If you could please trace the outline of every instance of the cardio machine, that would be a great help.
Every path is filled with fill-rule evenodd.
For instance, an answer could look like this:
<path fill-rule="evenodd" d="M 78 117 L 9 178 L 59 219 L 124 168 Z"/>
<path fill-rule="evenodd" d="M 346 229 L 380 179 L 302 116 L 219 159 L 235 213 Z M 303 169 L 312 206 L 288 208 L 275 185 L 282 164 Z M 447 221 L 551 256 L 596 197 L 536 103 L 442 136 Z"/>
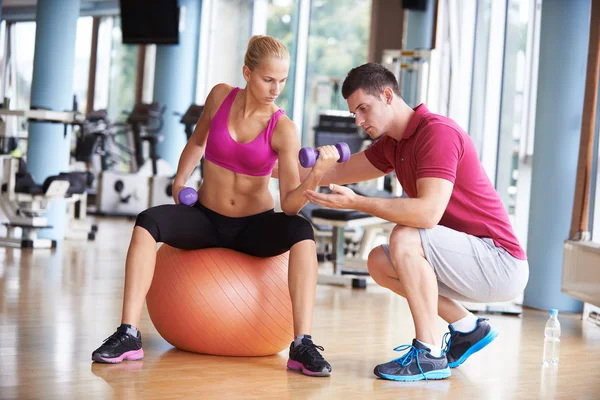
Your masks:
<path fill-rule="evenodd" d="M 164 108 L 157 103 L 136 105 L 123 125 L 108 123 L 104 131 L 95 132 L 100 138 L 100 151 L 102 162 L 102 169 L 98 174 L 98 179 L 96 197 L 96 213 L 101 215 L 134 216 L 150 206 L 151 188 L 153 184 L 152 178 L 161 175 L 172 175 L 172 169 L 165 161 L 158 158 L 156 151 L 156 144 L 163 138 L 154 134 L 162 129 Z M 149 160 L 146 162 L 144 142 L 149 144 Z M 116 159 L 116 153 L 120 157 L 126 159 L 125 163 Z M 126 144 L 122 143 L 121 137 L 126 138 Z"/>
<path fill-rule="evenodd" d="M 172 191 L 172 183 L 176 173 L 167 162 L 159 158 L 156 151 L 156 146 L 164 137 L 155 134 L 163 127 L 163 116 L 166 107 L 161 106 L 157 103 L 136 105 L 124 124 L 108 124 L 103 133 L 95 133 L 102 136 L 99 148 L 102 155 L 102 170 L 98 175 L 98 179 L 96 203 L 96 213 L 103 215 L 135 216 L 147 208 L 164 204 L 173 204 Z M 127 164 L 130 170 L 126 172 L 115 170 L 115 152 L 111 152 L 111 147 L 116 148 L 120 154 L 124 154 L 127 162 L 122 164 Z M 125 146 L 115 138 L 121 133 L 117 127 L 125 125 L 129 146 Z M 193 121 L 194 114 L 190 113 L 185 119 L 186 123 L 186 131 L 193 131 L 193 126 L 197 122 L 197 118 Z M 197 187 L 199 177 L 195 173 L 185 185 Z M 148 157 L 144 156 L 146 153 L 144 143 L 147 143 Z"/>

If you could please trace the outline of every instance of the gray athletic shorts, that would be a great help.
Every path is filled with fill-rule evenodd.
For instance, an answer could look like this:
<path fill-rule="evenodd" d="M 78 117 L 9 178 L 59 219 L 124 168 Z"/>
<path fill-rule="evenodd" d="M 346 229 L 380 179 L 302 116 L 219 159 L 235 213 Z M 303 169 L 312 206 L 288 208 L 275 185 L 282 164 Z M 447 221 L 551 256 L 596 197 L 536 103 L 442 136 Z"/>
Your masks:
<path fill-rule="evenodd" d="M 513 300 L 521 294 L 527 283 L 529 275 L 528 262 L 514 257 L 503 248 L 495 245 L 491 239 L 477 237 L 439 225 L 431 229 L 419 229 L 422 244 L 426 258 L 432 267 L 437 277 L 439 292 L 441 296 L 461 301 L 474 302 L 497 302 Z M 391 263 L 389 245 L 382 245 L 384 251 Z"/>

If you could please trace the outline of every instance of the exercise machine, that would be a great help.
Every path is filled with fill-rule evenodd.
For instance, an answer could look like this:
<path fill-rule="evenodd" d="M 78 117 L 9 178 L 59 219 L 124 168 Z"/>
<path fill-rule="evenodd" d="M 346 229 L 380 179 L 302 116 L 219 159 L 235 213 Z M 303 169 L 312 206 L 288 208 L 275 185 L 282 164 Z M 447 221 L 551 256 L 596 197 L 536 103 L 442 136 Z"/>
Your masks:
<path fill-rule="evenodd" d="M 57 199 L 62 199 L 66 196 L 69 186 L 69 181 L 60 179 L 48 180 L 42 185 L 35 185 L 32 179 L 21 173 L 22 177 L 30 182 L 23 182 L 24 179 L 19 179 L 19 165 L 21 160 L 15 158 L 10 155 L 0 155 L 0 183 L 2 190 L 0 198 L 0 211 L 2 215 L 3 223 L 6 228 L 6 236 L 0 238 L 0 246 L 28 248 L 56 248 L 56 241 L 38 237 L 38 230 L 51 228 L 45 215 L 50 201 Z"/>
<path fill-rule="evenodd" d="M 0 180 L 1 186 L 0 207 L 7 232 L 5 237 L 0 238 L 0 245 L 14 246 L 28 248 L 50 248 L 56 246 L 56 241 L 38 238 L 37 232 L 41 229 L 51 228 L 45 216 L 50 201 L 66 199 L 68 218 L 65 228 L 65 239 L 94 239 L 97 227 L 87 220 L 85 210 L 87 195 L 85 188 L 86 174 L 78 172 L 64 172 L 47 178 L 42 185 L 36 184 L 28 171 L 24 160 L 9 154 L 2 154 L 0 161 Z M 67 126 L 80 127 L 84 120 L 84 116 L 76 111 L 61 112 L 43 109 L 15 110 L 0 108 L 0 137 L 7 146 L 3 146 L 3 153 L 12 152 L 17 146 L 17 141 L 28 138 L 24 125 L 19 129 L 17 118 L 25 118 L 27 122 L 46 122 L 63 124 L 67 135 Z"/>
<path fill-rule="evenodd" d="M 102 170 L 98 174 L 98 181 L 96 195 L 96 213 L 100 215 L 135 216 L 152 205 L 163 204 L 169 199 L 165 192 L 164 201 L 150 200 L 156 184 L 153 178 L 160 176 L 173 176 L 173 170 L 165 161 L 158 158 L 156 151 L 156 145 L 163 138 L 155 134 L 162 128 L 165 107 L 161 107 L 158 103 L 146 104 L 141 103 L 136 105 L 128 116 L 124 124 L 111 124 L 106 117 L 101 118 L 105 124 L 105 130 L 99 129 L 92 134 L 100 136 L 98 147 L 101 155 Z M 127 144 L 120 143 L 118 135 L 126 138 Z M 149 157 L 145 155 L 145 142 L 149 148 Z M 125 165 L 128 167 L 128 171 L 118 170 Z"/>

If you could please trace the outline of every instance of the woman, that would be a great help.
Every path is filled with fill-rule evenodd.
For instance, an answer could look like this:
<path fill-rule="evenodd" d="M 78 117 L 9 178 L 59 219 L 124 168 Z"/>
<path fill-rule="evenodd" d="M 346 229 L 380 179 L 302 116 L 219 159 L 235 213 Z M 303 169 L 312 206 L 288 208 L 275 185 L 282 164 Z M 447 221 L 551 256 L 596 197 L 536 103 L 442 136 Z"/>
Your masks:
<path fill-rule="evenodd" d="M 143 358 L 141 335 L 137 329 L 146 295 L 151 284 L 156 256 L 156 242 L 162 242 L 181 249 L 224 247 L 260 257 L 270 257 L 289 251 L 289 287 L 292 304 L 295 338 L 290 347 L 288 367 L 312 376 L 329 376 L 331 368 L 311 339 L 312 320 L 317 278 L 317 260 L 313 229 L 308 222 L 297 214 L 308 201 L 302 194 L 307 189 L 314 190 L 325 172 L 340 158 L 334 146 L 321 147 L 318 160 L 307 179 L 300 183 L 297 158 L 300 146 L 295 124 L 273 103 L 284 88 L 289 68 L 289 54 L 281 42 L 269 36 L 253 36 L 249 41 L 242 72 L 247 86 L 241 89 L 218 83 L 206 98 L 204 111 L 182 153 L 174 182 L 173 197 L 178 204 L 178 194 L 203 155 L 205 159 L 202 184 L 198 191 L 198 202 L 192 207 L 179 204 L 157 206 L 144 211 L 137 218 L 127 256 L 122 323 L 103 345 L 92 353 L 92 359 L 97 362 L 118 363 L 125 359 L 134 360 Z M 268 187 L 272 169 L 277 159 L 282 213 L 273 212 L 273 199 Z"/>

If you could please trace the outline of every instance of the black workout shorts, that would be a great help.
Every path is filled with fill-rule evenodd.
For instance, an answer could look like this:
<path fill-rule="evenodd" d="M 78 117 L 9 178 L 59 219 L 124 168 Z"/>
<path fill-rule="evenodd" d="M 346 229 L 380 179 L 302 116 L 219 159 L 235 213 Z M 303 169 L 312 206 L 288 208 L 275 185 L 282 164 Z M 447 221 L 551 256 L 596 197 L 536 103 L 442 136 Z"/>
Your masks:
<path fill-rule="evenodd" d="M 302 217 L 297 215 L 289 216 L 284 213 L 277 213 L 272 210 L 249 216 L 236 218 L 223 216 L 205 207 L 198 202 L 193 207 L 177 204 L 163 205 L 150 208 L 139 214 L 136 221 L 136 225 L 146 229 L 157 242 L 162 242 L 174 247 L 182 249 L 197 249 L 217 247 L 228 248 L 251 255 L 262 257 L 269 257 L 281 254 L 287 251 L 295 244 L 304 240 L 314 240 L 314 232 L 310 223 Z"/>

